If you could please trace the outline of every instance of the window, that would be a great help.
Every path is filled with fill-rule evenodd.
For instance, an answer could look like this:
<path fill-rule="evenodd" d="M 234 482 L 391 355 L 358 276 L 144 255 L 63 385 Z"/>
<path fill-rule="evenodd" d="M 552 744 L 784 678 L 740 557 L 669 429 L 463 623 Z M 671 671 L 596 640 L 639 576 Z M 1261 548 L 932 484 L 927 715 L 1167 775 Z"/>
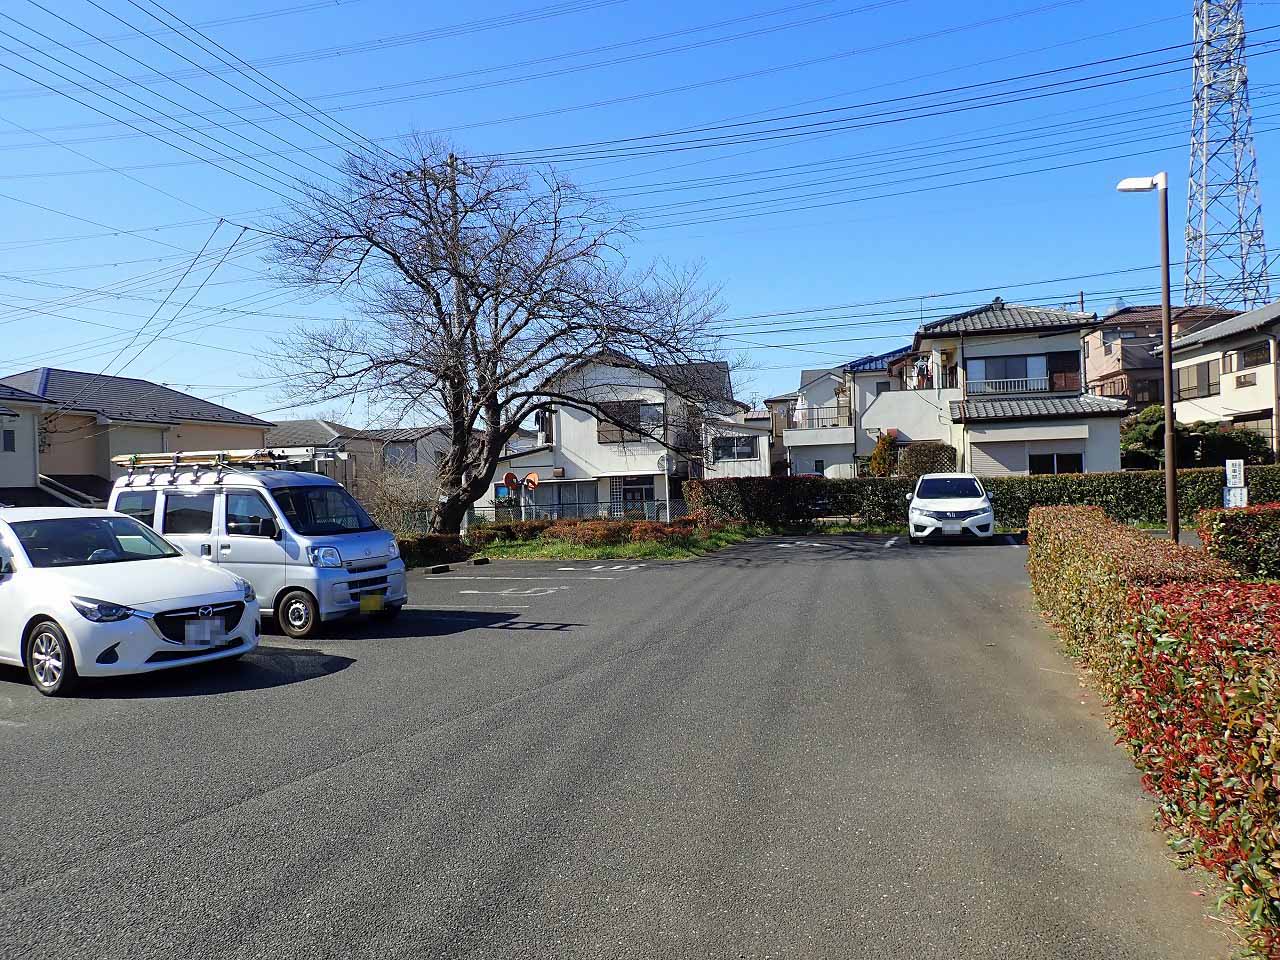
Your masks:
<path fill-rule="evenodd" d="M 622 503 L 624 516 L 646 516 L 644 504 L 656 501 L 654 477 L 650 476 L 628 477 L 623 478 L 622 487 Z"/>
<path fill-rule="evenodd" d="M 1240 388 L 1255 386 L 1257 381 L 1256 372 L 1252 372 L 1245 374 L 1240 374 L 1235 377 L 1235 387 Z"/>
<path fill-rule="evenodd" d="M 713 457 L 714 461 L 729 460 L 752 460 L 758 457 L 758 438 L 752 434 L 744 436 L 717 436 L 713 438 Z"/>
<path fill-rule="evenodd" d="M 878 396 L 884 393 L 891 391 L 891 381 L 877 381 L 875 384 L 875 395 Z"/>
<path fill-rule="evenodd" d="M 1138 403 L 1157 403 L 1163 401 L 1163 383 L 1159 378 L 1134 381 L 1132 388 L 1132 399 Z"/>
<path fill-rule="evenodd" d="M 620 443 L 662 438 L 665 414 L 663 405 L 636 401 L 603 402 L 598 404 L 601 413 L 597 425 L 597 442 L 602 443 Z"/>
<path fill-rule="evenodd" d="M 1237 351 L 1237 362 L 1233 369 L 1241 370 L 1264 365 L 1270 362 L 1270 345 L 1265 341 L 1260 343 L 1249 345 Z"/>
<path fill-rule="evenodd" d="M 1273 435 L 1273 422 L 1270 413 L 1265 412 L 1250 414 L 1234 418 L 1230 426 L 1237 429 L 1247 429 L 1257 433 L 1270 441 Z"/>
<path fill-rule="evenodd" d="M 33 567 L 44 568 L 89 565 L 145 560 L 180 555 L 172 547 L 146 526 L 131 518 L 95 516 L 80 518 L 67 518 L 14 522 L 12 528 Z"/>
<path fill-rule="evenodd" d="M 265 537 L 270 535 L 275 524 L 275 515 L 261 495 L 252 491 L 228 491 L 226 498 L 226 531 L 228 535 L 236 536 Z"/>
<path fill-rule="evenodd" d="M 1042 474 L 1071 474 L 1084 472 L 1083 453 L 1031 453 L 1028 457 L 1029 473 L 1033 475 Z"/>
<path fill-rule="evenodd" d="M 980 498 L 984 493 L 979 483 L 975 479 L 960 477 L 939 477 L 920 480 L 915 494 L 918 498 L 927 499 Z"/>
<path fill-rule="evenodd" d="M 1081 388 L 1080 367 L 1080 357 L 1077 351 L 1056 351 L 1046 354 L 1045 358 L 1046 364 L 1046 372 L 1049 379 L 1049 389 L 1053 391 L 1077 391 Z"/>
<path fill-rule="evenodd" d="M 0 432 L 0 449 L 4 452 L 16 452 L 16 432 L 11 429 L 6 429 Z"/>
<path fill-rule="evenodd" d="M 825 471 L 825 460 L 821 459 L 815 459 L 814 464 L 814 470 L 815 474 L 824 475 Z"/>
<path fill-rule="evenodd" d="M 1221 360 L 1215 359 L 1179 368 L 1174 371 L 1176 383 L 1175 399 L 1182 400 L 1220 395 Z"/>
<path fill-rule="evenodd" d="M 539 434 L 539 442 L 548 444 L 554 442 L 554 413 L 550 410 L 540 410 L 535 413 L 534 419 L 536 432 Z"/>
<path fill-rule="evenodd" d="M 292 529 L 302 536 L 342 534 L 375 530 L 376 526 L 363 509 L 345 489 L 336 485 L 316 485 L 301 487 L 282 488 L 273 491 L 273 497 Z"/>
<path fill-rule="evenodd" d="M 156 490 L 125 490 L 118 495 L 114 509 L 118 512 L 122 513 L 150 526 L 154 526 L 156 498 Z"/>
<path fill-rule="evenodd" d="M 170 492 L 165 495 L 164 516 L 164 534 L 209 534 L 213 531 L 214 493 L 191 494 L 183 494 Z"/>

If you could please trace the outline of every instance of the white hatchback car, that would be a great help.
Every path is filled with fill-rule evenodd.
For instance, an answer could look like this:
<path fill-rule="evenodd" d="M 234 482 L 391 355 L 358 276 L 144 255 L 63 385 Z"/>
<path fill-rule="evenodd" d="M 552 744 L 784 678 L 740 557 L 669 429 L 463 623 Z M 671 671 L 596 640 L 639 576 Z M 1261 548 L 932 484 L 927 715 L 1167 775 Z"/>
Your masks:
<path fill-rule="evenodd" d="M 976 476 L 970 474 L 950 473 L 921 475 L 909 500 L 908 533 L 912 543 L 949 536 L 969 536 L 988 539 L 994 532 L 994 511 L 991 497 Z"/>
<path fill-rule="evenodd" d="M 186 556 L 146 526 L 117 512 L 68 508 L 0 509 L 0 661 L 25 667 L 34 686 L 46 696 L 71 692 L 79 676 L 107 676 L 147 672 L 188 664 L 240 656 L 256 647 L 259 635 L 257 598 L 250 583 L 208 562 Z"/>

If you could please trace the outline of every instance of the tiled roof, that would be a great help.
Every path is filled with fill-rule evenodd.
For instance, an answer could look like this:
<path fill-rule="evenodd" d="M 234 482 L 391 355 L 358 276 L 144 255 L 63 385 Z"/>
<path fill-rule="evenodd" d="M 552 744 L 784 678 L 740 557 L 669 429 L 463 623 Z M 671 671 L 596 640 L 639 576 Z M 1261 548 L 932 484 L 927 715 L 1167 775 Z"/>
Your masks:
<path fill-rule="evenodd" d="M 418 440 L 445 429 L 442 425 L 433 425 L 418 427 L 400 427 L 380 429 L 361 430 L 356 435 L 361 438 L 381 442 L 409 442 Z"/>
<path fill-rule="evenodd" d="M 1102 323 L 1106 326 L 1132 324 L 1136 325 L 1159 324 L 1162 320 L 1162 306 L 1159 304 L 1126 306 L 1106 315 Z M 1171 312 L 1171 319 L 1174 324 L 1186 324 L 1215 322 L 1237 316 L 1239 311 L 1211 306 L 1194 305 L 1172 307 Z"/>
<path fill-rule="evenodd" d="M 729 364 L 723 360 L 691 363 L 655 365 L 653 369 L 658 378 L 674 390 L 692 395 L 695 399 L 702 399 L 735 402 Z"/>
<path fill-rule="evenodd" d="M 851 361 L 845 365 L 845 369 L 851 372 L 865 372 L 883 370 L 894 360 L 904 356 L 912 351 L 910 346 L 905 346 L 877 355 L 867 356 Z"/>
<path fill-rule="evenodd" d="M 950 416 L 954 423 L 985 421 L 1122 416 L 1128 413 L 1128 406 L 1124 401 L 1087 394 L 1075 396 L 1018 396 L 950 401 Z"/>
<path fill-rule="evenodd" d="M 39 368 L 0 379 L 0 383 L 36 396 L 49 404 L 62 405 L 71 410 L 94 413 L 111 420 L 158 423 L 172 423 L 186 421 L 209 422 L 261 427 L 270 427 L 269 423 L 257 418 L 149 381 L 52 368 Z"/>
<path fill-rule="evenodd" d="M 43 404 L 47 402 L 37 395 L 14 385 L 7 384 L 4 380 L 0 380 L 0 400 L 22 403 Z"/>
<path fill-rule="evenodd" d="M 278 422 L 266 433 L 266 444 L 270 447 L 285 447 L 342 445 L 334 442 L 359 435 L 360 431 L 335 422 L 321 419 L 299 420 Z"/>
<path fill-rule="evenodd" d="M 18 415 L 16 412 L 0 404 L 0 417 L 17 417 Z"/>
<path fill-rule="evenodd" d="M 1249 333 L 1267 326 L 1280 319 L 1280 300 L 1248 312 L 1239 314 L 1222 322 L 1202 328 L 1175 340 L 1172 345 L 1174 351 L 1187 347 L 1207 343 L 1241 334 Z"/>
<path fill-rule="evenodd" d="M 916 338 L 945 334 L 975 334 L 1056 329 L 1069 330 L 1093 323 L 1095 315 L 1045 307 L 1010 304 L 997 297 L 990 304 L 921 325 Z"/>

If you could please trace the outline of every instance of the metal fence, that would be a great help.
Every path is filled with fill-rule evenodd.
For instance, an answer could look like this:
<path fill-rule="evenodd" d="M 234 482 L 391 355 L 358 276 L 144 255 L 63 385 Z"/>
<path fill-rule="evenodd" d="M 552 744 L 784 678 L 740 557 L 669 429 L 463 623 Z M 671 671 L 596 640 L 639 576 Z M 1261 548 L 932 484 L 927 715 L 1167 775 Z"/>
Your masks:
<path fill-rule="evenodd" d="M 585 519 L 620 519 L 668 522 L 681 518 L 689 512 L 684 500 L 655 500 L 620 503 L 598 503 L 547 505 L 524 503 L 512 506 L 490 507 L 473 507 L 468 516 L 468 524 L 532 520 Z"/>

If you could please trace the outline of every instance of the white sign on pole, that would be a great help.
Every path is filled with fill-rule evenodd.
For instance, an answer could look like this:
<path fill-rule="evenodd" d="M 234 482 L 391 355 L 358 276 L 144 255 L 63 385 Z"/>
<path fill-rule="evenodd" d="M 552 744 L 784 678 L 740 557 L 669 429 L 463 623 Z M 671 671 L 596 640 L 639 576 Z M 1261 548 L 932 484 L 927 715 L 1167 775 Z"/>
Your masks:
<path fill-rule="evenodd" d="M 1230 459 L 1226 461 L 1226 485 L 1230 488 L 1245 488 L 1244 460 L 1240 459 Z"/>
<path fill-rule="evenodd" d="M 1244 507 L 1248 505 L 1248 491 L 1247 487 L 1239 486 L 1241 487 L 1227 487 L 1223 489 L 1223 502 L 1224 508 L 1231 508 Z"/>

